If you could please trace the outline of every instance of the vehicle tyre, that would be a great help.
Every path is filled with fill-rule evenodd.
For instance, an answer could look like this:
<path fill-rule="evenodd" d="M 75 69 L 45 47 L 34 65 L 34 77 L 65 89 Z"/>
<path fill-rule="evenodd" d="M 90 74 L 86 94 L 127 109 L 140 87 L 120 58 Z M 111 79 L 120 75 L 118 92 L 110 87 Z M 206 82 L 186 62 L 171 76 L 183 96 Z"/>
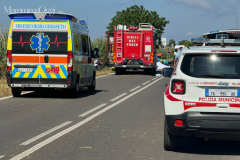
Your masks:
<path fill-rule="evenodd" d="M 95 92 L 96 84 L 95 74 L 92 80 L 91 86 L 88 86 L 87 88 L 89 93 L 90 92 Z"/>
<path fill-rule="evenodd" d="M 122 70 L 118 68 L 115 68 L 115 73 L 116 75 L 120 75 L 122 72 Z"/>
<path fill-rule="evenodd" d="M 72 97 L 77 98 L 79 95 L 79 80 L 77 79 L 74 87 L 70 90 L 71 94 Z"/>
<path fill-rule="evenodd" d="M 20 96 L 22 91 L 20 89 L 16 88 L 12 88 L 12 93 L 13 97 L 19 97 Z"/>
<path fill-rule="evenodd" d="M 156 74 L 156 68 L 154 68 L 153 67 L 152 72 L 153 75 Z"/>
<path fill-rule="evenodd" d="M 167 126 L 166 120 L 165 119 L 164 130 L 164 149 L 168 151 L 176 151 L 178 148 L 179 139 L 178 136 L 176 136 L 172 134 L 168 131 Z"/>
<path fill-rule="evenodd" d="M 144 70 L 145 75 L 146 74 L 150 74 L 151 73 L 151 69 L 147 68 L 145 69 Z"/>

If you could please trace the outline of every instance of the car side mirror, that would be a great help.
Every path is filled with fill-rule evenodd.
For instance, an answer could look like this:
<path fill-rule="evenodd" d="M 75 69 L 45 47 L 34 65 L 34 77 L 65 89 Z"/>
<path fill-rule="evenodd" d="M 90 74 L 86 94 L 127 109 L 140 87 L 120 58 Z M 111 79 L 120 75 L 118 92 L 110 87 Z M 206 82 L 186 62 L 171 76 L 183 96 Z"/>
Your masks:
<path fill-rule="evenodd" d="M 171 77 L 174 69 L 172 68 L 163 68 L 162 72 L 164 77 Z"/>
<path fill-rule="evenodd" d="M 93 58 L 99 58 L 99 49 L 98 48 L 94 48 L 93 54 Z"/>

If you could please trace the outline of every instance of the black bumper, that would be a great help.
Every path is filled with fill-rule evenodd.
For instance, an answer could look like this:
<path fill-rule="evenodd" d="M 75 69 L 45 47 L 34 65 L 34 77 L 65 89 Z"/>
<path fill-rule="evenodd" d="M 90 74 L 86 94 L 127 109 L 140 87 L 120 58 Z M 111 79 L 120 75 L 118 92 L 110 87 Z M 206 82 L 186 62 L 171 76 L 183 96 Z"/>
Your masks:
<path fill-rule="evenodd" d="M 65 88 L 70 89 L 74 87 L 75 87 L 76 80 L 77 76 L 77 72 L 75 71 L 68 71 L 68 74 L 66 79 L 62 79 L 46 78 L 12 78 L 11 76 L 11 72 L 8 72 L 7 74 L 7 78 L 8 86 L 10 87 L 23 88 L 21 89 L 27 88 L 31 89 L 38 88 Z"/>
<path fill-rule="evenodd" d="M 240 114 L 222 113 L 210 113 L 189 112 L 179 115 L 167 115 L 166 118 L 168 128 L 169 132 L 175 135 L 182 136 L 188 136 L 205 137 L 217 139 L 240 139 Z M 181 120 L 183 121 L 183 125 L 184 126 L 180 127 L 175 126 L 175 120 Z"/>
<path fill-rule="evenodd" d="M 153 66 L 149 66 L 139 65 L 116 65 L 113 67 L 118 68 L 126 68 L 128 69 L 135 68 L 143 69 L 148 68 L 155 68 Z"/>

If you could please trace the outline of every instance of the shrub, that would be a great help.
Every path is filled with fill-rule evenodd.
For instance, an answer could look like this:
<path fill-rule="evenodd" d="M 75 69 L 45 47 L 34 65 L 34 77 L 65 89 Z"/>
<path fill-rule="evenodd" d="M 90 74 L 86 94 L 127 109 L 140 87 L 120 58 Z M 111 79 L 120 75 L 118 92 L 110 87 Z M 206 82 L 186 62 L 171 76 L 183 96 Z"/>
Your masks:
<path fill-rule="evenodd" d="M 92 40 L 91 43 L 93 49 L 96 48 L 100 49 L 99 50 L 100 59 L 103 63 L 104 65 L 108 65 L 109 63 L 109 54 L 107 52 L 107 38 L 105 37 L 99 37 L 98 35 L 98 37 Z"/>
<path fill-rule="evenodd" d="M 8 30 L 6 27 L 4 30 L 3 24 L 3 22 L 0 26 L 0 78 L 5 77 L 6 71 L 6 56 L 7 46 L 8 34 Z"/>

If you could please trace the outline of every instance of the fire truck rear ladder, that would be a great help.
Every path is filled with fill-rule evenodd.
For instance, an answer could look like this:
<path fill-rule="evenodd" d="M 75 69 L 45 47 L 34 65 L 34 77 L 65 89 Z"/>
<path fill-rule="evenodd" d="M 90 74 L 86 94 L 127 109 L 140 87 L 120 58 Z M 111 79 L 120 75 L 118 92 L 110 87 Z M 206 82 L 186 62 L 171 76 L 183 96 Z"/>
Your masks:
<path fill-rule="evenodd" d="M 121 58 L 121 62 L 122 62 L 123 50 L 123 46 L 122 48 L 123 42 L 123 36 L 124 24 L 120 30 L 119 28 L 118 30 L 118 26 L 120 28 L 120 25 L 119 25 L 116 27 L 117 29 L 117 61 L 120 61 L 118 59 Z"/>

